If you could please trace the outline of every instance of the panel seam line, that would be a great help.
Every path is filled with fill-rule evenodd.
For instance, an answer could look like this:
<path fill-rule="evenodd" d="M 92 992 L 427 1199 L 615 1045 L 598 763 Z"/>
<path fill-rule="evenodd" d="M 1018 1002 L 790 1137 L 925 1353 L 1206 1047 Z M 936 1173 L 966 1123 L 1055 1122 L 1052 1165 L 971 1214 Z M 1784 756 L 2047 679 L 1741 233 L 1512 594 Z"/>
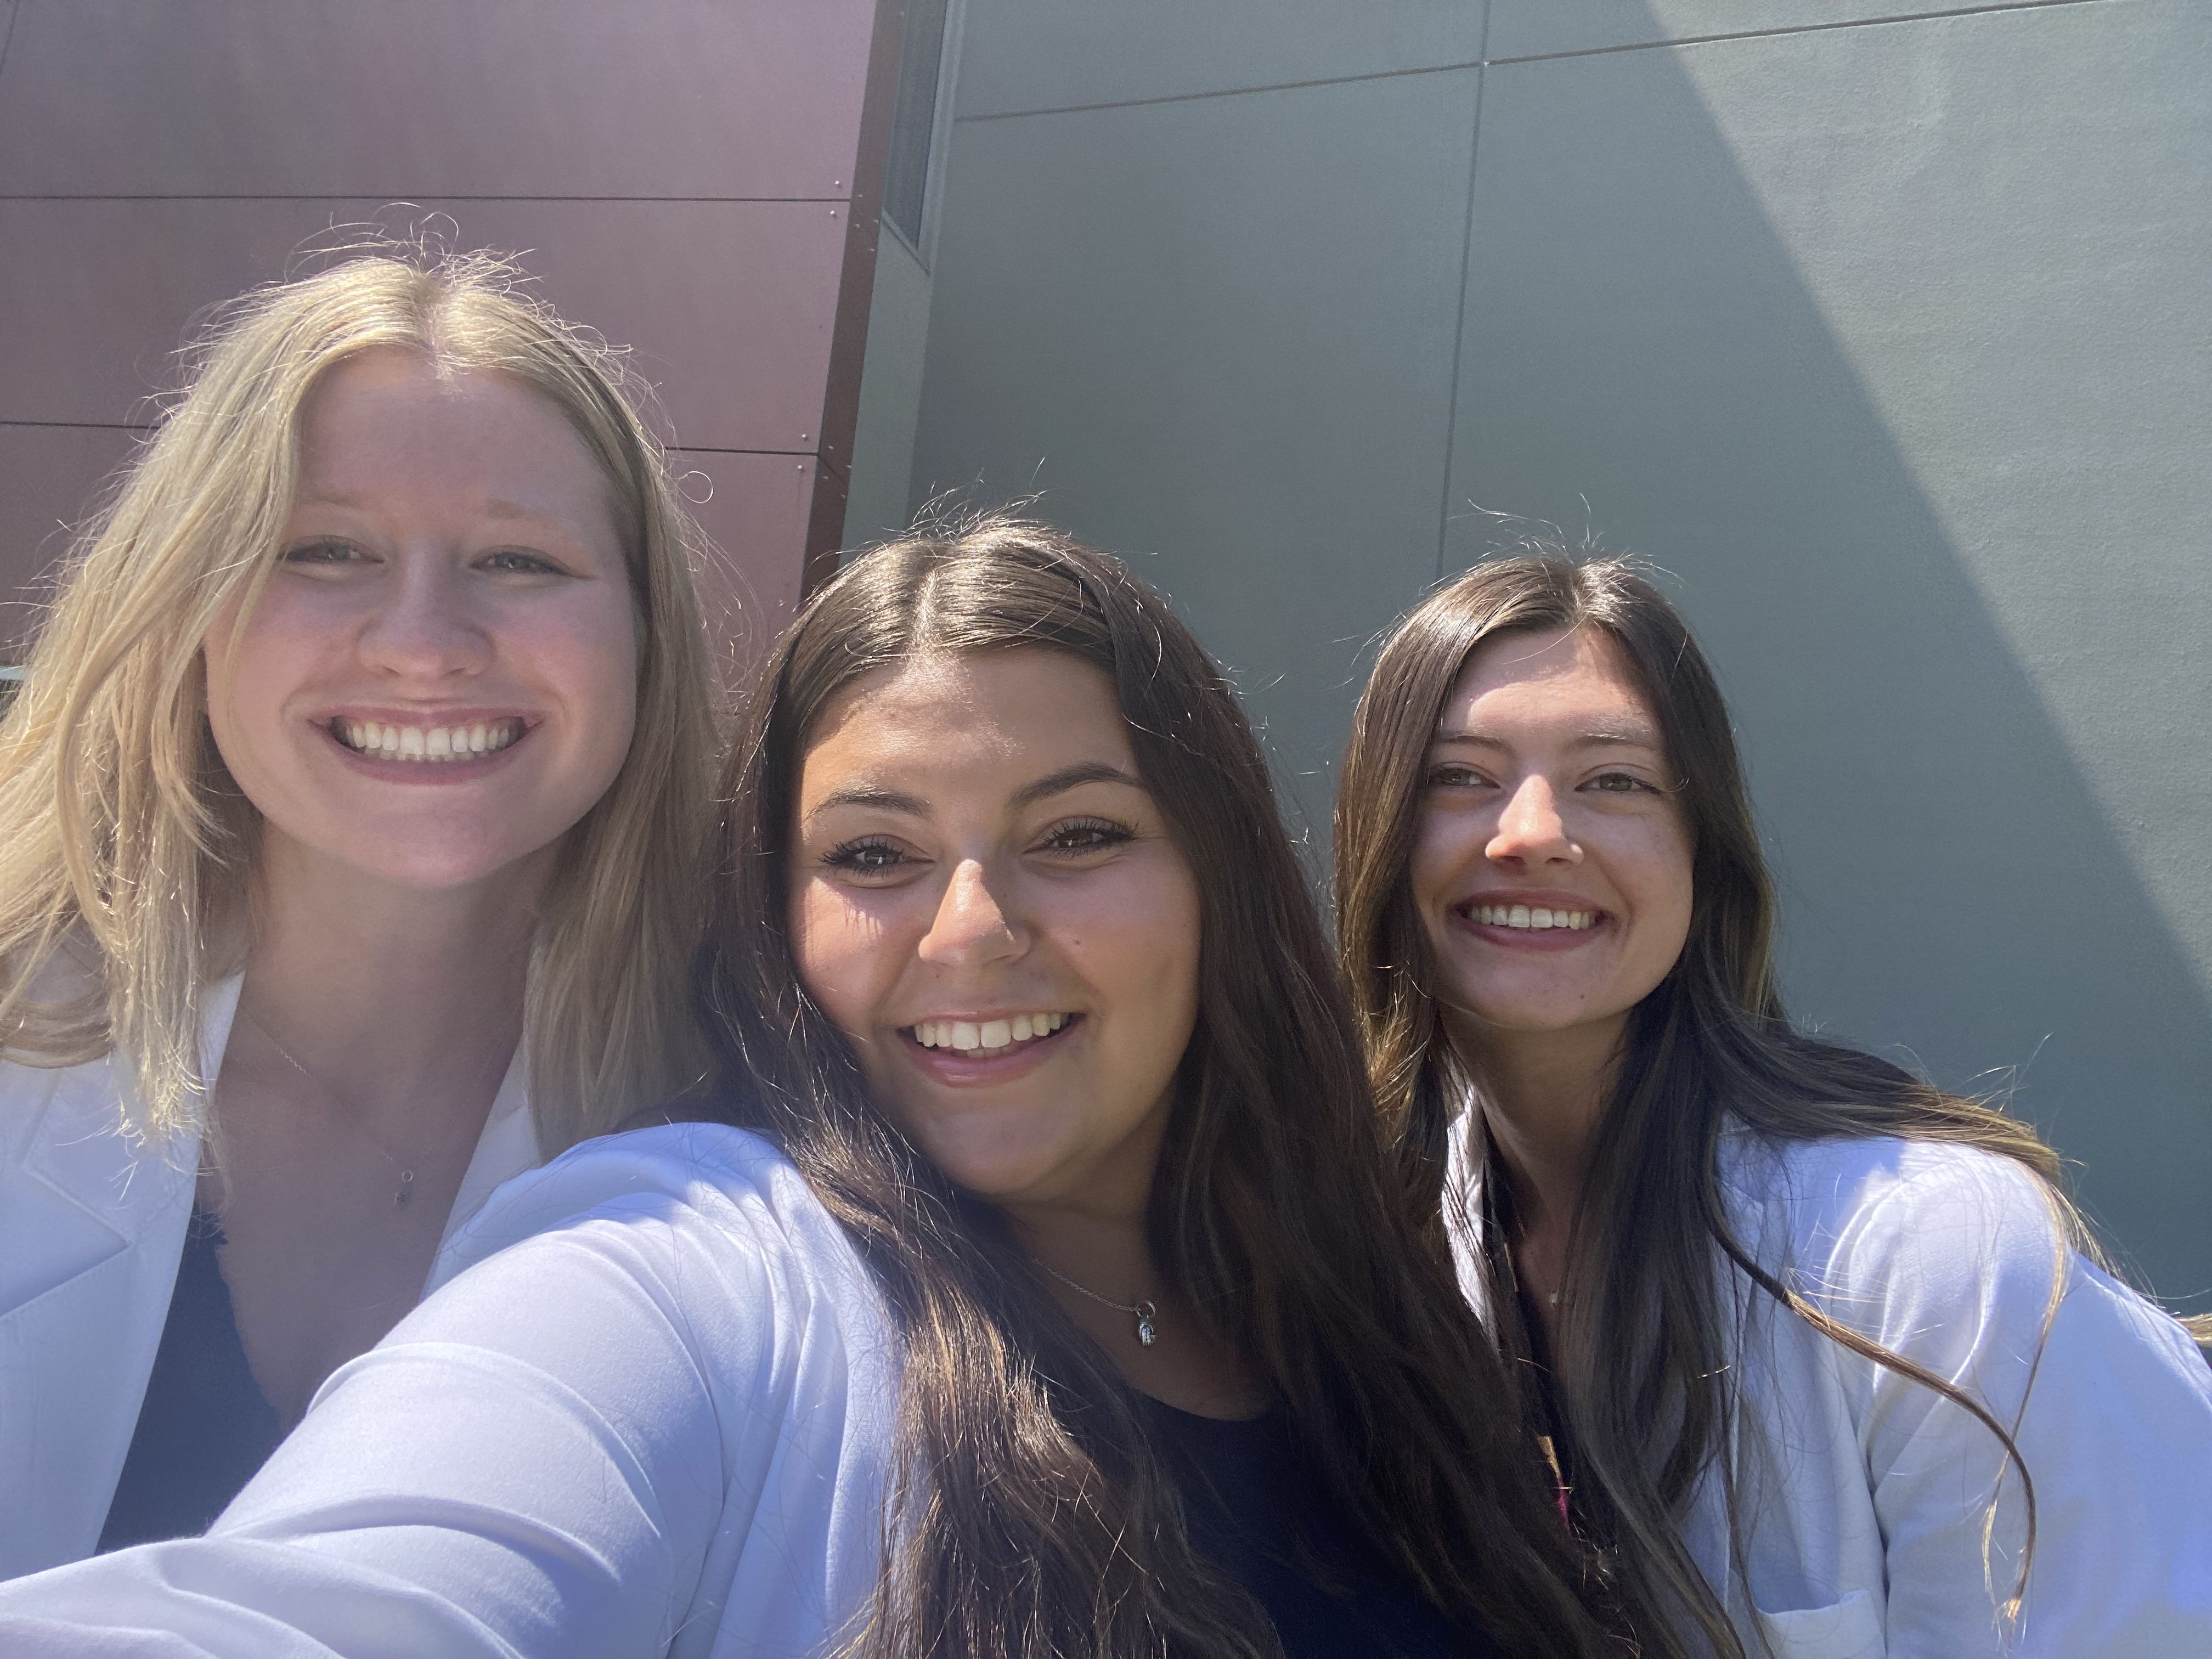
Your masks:
<path fill-rule="evenodd" d="M 973 125 L 1034 117 L 1167 105 L 1493 68 L 1828 32 L 2085 5 L 2118 3 L 2119 0 L 1996 0 L 1996 3 L 1864 18 L 1638 42 L 1419 66 L 1340 76 L 1326 76 L 1275 83 L 957 116 L 955 125 Z"/>

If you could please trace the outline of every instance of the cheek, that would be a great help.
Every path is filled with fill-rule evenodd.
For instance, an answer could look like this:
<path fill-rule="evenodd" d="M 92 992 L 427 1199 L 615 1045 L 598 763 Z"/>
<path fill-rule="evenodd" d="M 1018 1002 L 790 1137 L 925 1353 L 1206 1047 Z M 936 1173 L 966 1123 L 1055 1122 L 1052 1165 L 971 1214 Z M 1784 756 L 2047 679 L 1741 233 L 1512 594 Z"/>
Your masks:
<path fill-rule="evenodd" d="M 1471 859 L 1480 860 L 1487 838 L 1472 813 L 1431 811 L 1422 814 L 1407 872 L 1413 904 L 1425 927 L 1434 932 L 1437 915 L 1450 899 Z"/>
<path fill-rule="evenodd" d="M 312 680 L 324 651 L 313 629 L 305 626 L 289 626 L 266 594 L 247 627 L 239 628 L 234 610 L 222 617 L 203 640 L 201 650 L 208 717 L 218 751 L 225 764 L 241 782 L 274 758 L 270 744 L 281 733 L 286 697 Z"/>
<path fill-rule="evenodd" d="M 840 1029 L 855 1036 L 864 1034 L 872 1024 L 872 1012 L 896 982 L 898 964 L 892 951 L 890 933 L 881 916 L 858 906 L 827 881 L 796 878 L 787 917 L 800 986 Z"/>
<path fill-rule="evenodd" d="M 616 604 L 608 594 L 594 594 L 599 602 L 562 620 L 564 626 L 542 630 L 529 644 L 541 675 L 558 686 L 574 710 L 588 751 L 603 761 L 611 756 L 617 766 L 629 749 L 635 730 L 640 653 L 632 612 L 625 595 Z"/>
<path fill-rule="evenodd" d="M 1632 864 L 1639 954 L 1656 969 L 1655 981 L 1670 969 L 1686 940 L 1693 904 L 1693 858 L 1686 834 L 1675 826 L 1654 826 L 1654 835 L 1638 850 Z"/>
<path fill-rule="evenodd" d="M 1109 1007 L 1126 1010 L 1133 1017 L 1122 1027 L 1122 1039 L 1146 1050 L 1172 1049 L 1166 1063 L 1172 1070 L 1196 1020 L 1202 909 L 1195 882 L 1179 863 L 1164 860 L 1126 883 L 1102 884 L 1064 917 L 1060 930 L 1066 951 L 1085 981 L 1108 998 Z"/>

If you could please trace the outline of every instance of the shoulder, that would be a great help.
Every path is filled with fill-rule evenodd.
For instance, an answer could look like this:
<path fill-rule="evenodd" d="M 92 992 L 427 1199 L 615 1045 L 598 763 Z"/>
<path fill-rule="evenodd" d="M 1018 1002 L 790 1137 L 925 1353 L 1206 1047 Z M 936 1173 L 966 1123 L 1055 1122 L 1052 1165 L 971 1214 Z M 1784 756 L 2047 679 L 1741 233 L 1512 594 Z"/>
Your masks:
<path fill-rule="evenodd" d="M 1953 1375 L 1973 1354 L 2002 1354 L 2058 1372 L 2075 1352 L 2106 1370 L 2140 1360 L 2174 1372 L 2192 1395 L 2203 1395 L 2203 1366 L 2178 1322 L 2077 1252 L 2058 1197 L 2039 1176 L 2008 1158 L 1954 1144 L 1897 1138 L 1811 1140 L 1776 1146 L 1732 1134 L 1724 1145 L 1723 1182 L 1740 1235 L 1769 1267 L 1783 1269 L 1796 1289 L 1842 1322 Z"/>
<path fill-rule="evenodd" d="M 1723 1139 L 1719 1172 L 1735 1218 L 1771 1247 L 1785 1243 L 1790 1258 L 1800 1269 L 1872 1265 L 1900 1255 L 1936 1262 L 1949 1259 L 2023 1256 L 2040 1263 L 2046 1280 L 2054 1255 L 2068 1246 L 2055 1196 L 2039 1176 L 2010 1158 L 1957 1144 L 1890 1137 L 1815 1139 L 1777 1143 L 1735 1131 Z"/>
<path fill-rule="evenodd" d="M 720 1123 L 685 1121 L 629 1131 L 580 1143 L 543 1167 L 521 1174 L 499 1188 L 442 1249 L 432 1280 L 434 1287 L 497 1254 L 533 1239 L 619 1241 L 626 1258 L 644 1269 L 675 1258 L 740 1251 L 753 1258 L 804 1271 L 811 1266 L 844 1279 L 860 1267 L 849 1240 L 781 1149 L 756 1133 Z"/>

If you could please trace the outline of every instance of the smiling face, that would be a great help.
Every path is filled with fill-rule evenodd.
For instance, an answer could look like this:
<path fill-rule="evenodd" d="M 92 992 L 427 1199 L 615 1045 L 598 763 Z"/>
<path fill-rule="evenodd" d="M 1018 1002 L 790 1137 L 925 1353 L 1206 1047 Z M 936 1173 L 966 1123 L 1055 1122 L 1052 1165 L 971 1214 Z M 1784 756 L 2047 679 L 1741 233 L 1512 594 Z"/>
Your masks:
<path fill-rule="evenodd" d="M 1053 650 L 1014 649 L 958 656 L 925 655 L 861 679 L 831 702 L 816 724 L 803 757 L 788 872 L 789 926 L 802 983 L 853 1043 L 876 1102 L 957 1185 L 1017 1214 L 1030 1207 L 1125 1216 L 1142 1212 L 1171 1103 L 1174 1076 L 1196 1021 L 1200 905 L 1194 877 L 1138 773 L 1125 722 L 1107 678 L 1086 664 Z"/>
<path fill-rule="evenodd" d="M 1589 1041 L 1593 1056 L 1610 1053 L 1631 1009 L 1662 981 L 1682 951 L 1691 919 L 1692 847 L 1656 721 L 1608 633 L 1590 629 L 1504 635 L 1472 652 L 1447 698 L 1432 740 L 1410 878 L 1413 899 L 1438 968 L 1437 993 L 1458 1042 L 1475 1059 L 1489 1046 L 1572 1034 Z"/>
<path fill-rule="evenodd" d="M 228 612 L 204 641 L 210 720 L 225 766 L 276 836 L 316 860 L 406 887 L 447 890 L 472 884 L 550 849 L 608 789 L 627 756 L 635 720 L 638 653 L 632 590 L 599 469 L 555 404 L 513 380 L 489 372 L 440 374 L 416 352 L 385 348 L 344 361 L 323 379 L 301 410 L 300 477 L 278 565 L 244 624 Z"/>

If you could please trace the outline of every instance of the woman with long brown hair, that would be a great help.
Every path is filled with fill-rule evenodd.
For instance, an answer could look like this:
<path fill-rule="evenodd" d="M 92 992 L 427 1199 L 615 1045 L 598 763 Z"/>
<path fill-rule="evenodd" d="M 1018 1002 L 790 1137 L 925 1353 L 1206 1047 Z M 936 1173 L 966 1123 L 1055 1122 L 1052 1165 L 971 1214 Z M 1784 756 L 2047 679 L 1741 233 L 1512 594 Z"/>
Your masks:
<path fill-rule="evenodd" d="M 12 1653 L 133 1651 L 134 1631 L 173 1630 L 192 1653 L 278 1635 L 317 1652 L 372 1628 L 441 1653 L 948 1656 L 1592 1655 L 1607 1638 L 1580 1601 L 1577 1562 L 1480 1326 L 1397 1200 L 1350 1018 L 1252 736 L 1225 681 L 1163 601 L 1114 561 L 1039 526 L 1002 520 L 871 552 L 817 596 L 770 660 L 732 762 L 700 1008 L 720 1062 L 720 1123 L 683 1121 L 598 1141 L 507 1188 L 447 1261 L 483 1257 L 328 1389 L 293 1439 L 208 1538 L 103 1559 L 0 1590 L 0 1639 Z"/>
<path fill-rule="evenodd" d="M 1623 562 L 1540 552 L 1480 565 L 1428 598 L 1386 641 L 1361 702 L 1338 797 L 1335 891 L 1341 946 L 1378 1096 L 1417 1206 L 1460 1253 L 1462 1277 L 1522 1382 L 1525 1419 L 1550 1449 L 1577 1530 L 1606 1561 L 1622 1599 L 1655 1613 L 1647 1651 L 1851 1659 L 1893 1655 L 2148 1656 L 2212 1650 L 2212 1378 L 2179 1325 L 2104 1273 L 2056 1183 L 2057 1158 L 2025 1124 L 1790 1024 L 1775 988 L 1772 899 L 1722 696 L 1691 635 L 1666 599 Z"/>

